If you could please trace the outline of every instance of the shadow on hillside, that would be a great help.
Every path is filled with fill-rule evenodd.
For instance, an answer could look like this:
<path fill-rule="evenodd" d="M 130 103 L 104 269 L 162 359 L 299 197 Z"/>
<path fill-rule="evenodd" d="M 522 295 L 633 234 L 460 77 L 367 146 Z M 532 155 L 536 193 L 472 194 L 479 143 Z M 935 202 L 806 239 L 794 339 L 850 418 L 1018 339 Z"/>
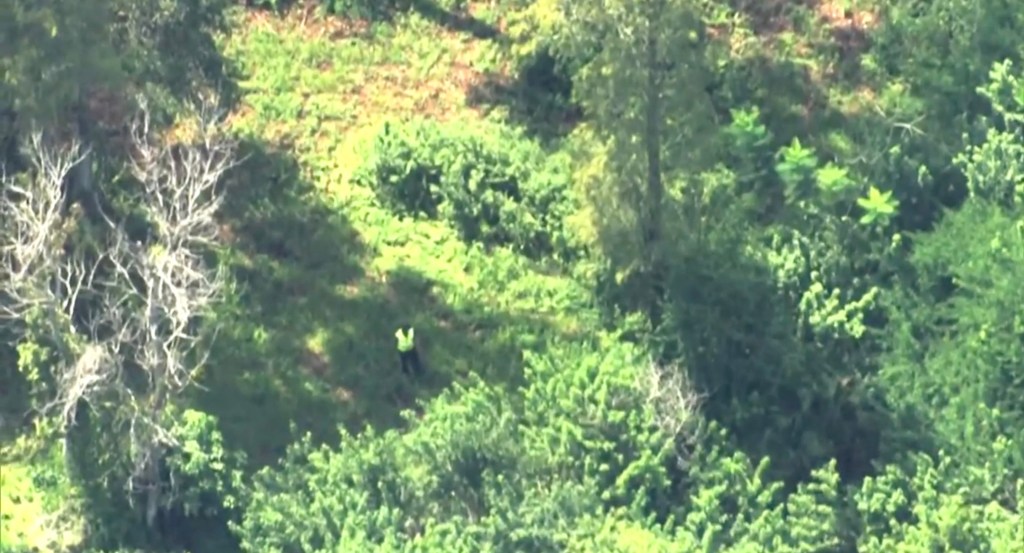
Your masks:
<path fill-rule="evenodd" d="M 746 105 L 756 105 L 759 109 L 766 126 L 770 129 L 778 144 L 786 144 L 796 136 L 804 137 L 816 132 L 826 125 L 833 123 L 838 115 L 828 104 L 828 91 L 812 80 L 808 66 L 789 60 L 778 60 L 766 54 L 734 61 L 729 73 L 718 73 L 716 79 L 708 86 L 717 114 L 728 122 L 730 108 Z"/>
<path fill-rule="evenodd" d="M 481 108 L 487 111 L 500 107 L 507 108 L 510 122 L 521 127 L 531 136 L 547 143 L 568 135 L 582 118 L 582 110 L 572 102 L 572 81 L 558 69 L 556 60 L 550 54 L 541 53 L 511 79 L 497 72 L 488 73 L 481 82 L 474 84 L 467 94 L 467 104 L 472 107 Z"/>
<path fill-rule="evenodd" d="M 228 177 L 227 201 L 223 209 L 222 238 L 232 245 L 229 264 L 238 287 L 221 323 L 221 329 L 201 385 L 209 391 L 200 395 L 201 407 L 220 418 L 226 442 L 247 452 L 259 466 L 276 458 L 291 441 L 290 424 L 321 437 L 332 429 L 337 410 L 331 398 L 302 373 L 302 342 L 315 326 L 331 283 L 349 283 L 363 276 L 359 261 L 366 248 L 343 216 L 317 199 L 313 186 L 302 177 L 297 161 L 286 153 L 253 142 L 243 143 L 240 153 L 247 160 Z"/>
<path fill-rule="evenodd" d="M 824 26 L 828 36 L 839 54 L 841 62 L 853 61 L 866 50 L 870 42 L 869 31 L 876 19 L 876 14 L 870 10 L 845 3 L 829 2 L 821 0 L 762 0 L 757 2 L 735 1 L 730 2 L 732 7 L 748 17 L 755 34 L 765 37 L 778 35 L 786 31 L 804 34 L 806 29 L 795 29 L 794 21 L 811 21 Z"/>
<path fill-rule="evenodd" d="M 400 267 L 388 273 L 379 281 L 365 283 L 355 295 L 337 301 L 352 313 L 359 313 L 359 318 L 341 326 L 329 336 L 325 348 L 326 355 L 339 369 L 331 384 L 351 393 L 353 412 L 344 422 L 353 432 L 368 423 L 378 427 L 393 427 L 401 422 L 399 410 L 414 407 L 416 399 L 430 399 L 456 380 L 462 380 L 473 373 L 492 383 L 514 383 L 518 376 L 522 357 L 514 342 L 495 336 L 495 329 L 522 326 L 522 322 L 500 313 L 487 314 L 476 308 L 454 309 L 441 299 L 430 279 L 411 267 Z M 396 328 L 403 323 L 412 324 L 416 330 L 417 348 L 426 370 L 423 378 L 408 378 L 401 373 L 394 335 Z M 380 405 L 390 405 L 390 409 L 381 409 Z"/>
<path fill-rule="evenodd" d="M 15 346 L 17 342 L 16 336 L 13 332 L 9 333 L 0 324 L 0 449 L 25 428 L 30 408 L 30 386 L 24 375 L 18 368 L 17 364 L 18 356 Z"/>
<path fill-rule="evenodd" d="M 455 32 L 466 33 L 480 39 L 493 39 L 502 37 L 499 29 L 467 13 L 450 11 L 442 7 L 432 0 L 377 0 L 373 2 L 347 4 L 343 2 L 328 13 L 335 17 L 346 19 L 389 23 L 393 21 L 396 15 L 413 10 L 433 23 Z M 277 13 L 300 12 L 304 19 L 312 17 L 313 13 L 324 9 L 323 3 L 318 0 L 277 0 L 273 6 L 261 1 L 253 0 L 243 0 L 246 7 L 253 10 Z"/>
<path fill-rule="evenodd" d="M 290 14 L 298 14 L 304 22 L 325 16 L 350 23 L 382 23 L 389 24 L 393 22 L 397 16 L 410 8 L 410 0 L 374 0 L 370 1 L 362 0 L 347 0 L 339 2 L 320 0 L 276 0 L 275 5 L 271 7 L 266 0 L 245 0 L 250 9 L 272 12 L 284 16 Z"/>
<path fill-rule="evenodd" d="M 476 305 L 455 309 L 444 302 L 432 281 L 411 267 L 400 267 L 385 274 L 368 274 L 362 267 L 370 252 L 338 207 L 325 204 L 302 177 L 295 159 L 257 144 L 244 145 L 248 160 L 230 179 L 229 201 L 224 210 L 224 234 L 232 242 L 231 264 L 239 289 L 222 318 L 222 329 L 201 383 L 200 407 L 218 417 L 228 446 L 246 451 L 255 468 L 275 461 L 298 436 L 292 431 L 310 432 L 316 441 L 332 443 L 340 425 L 356 432 L 369 424 L 381 430 L 401 424 L 400 410 L 416 407 L 416 399 L 428 400 L 447 386 L 474 373 L 493 383 L 516 383 L 521 368 L 520 340 L 510 329 L 535 329 L 536 333 L 550 332 L 544 321 L 509 315 Z M 427 374 L 421 379 L 409 379 L 401 373 L 393 332 L 405 321 L 413 323 Z"/>
<path fill-rule="evenodd" d="M 737 444 L 755 461 L 769 455 L 772 475 L 791 484 L 806 480 L 811 471 L 834 458 L 843 480 L 856 482 L 874 471 L 874 462 L 882 455 L 881 437 L 894 425 L 884 406 L 885 401 L 867 381 L 871 376 L 856 373 L 865 366 L 851 362 L 873 355 L 862 342 L 836 343 L 826 347 L 797 328 L 794 315 L 798 308 L 777 287 L 769 267 L 736 251 L 706 251 L 678 255 L 681 266 L 687 268 L 674 276 L 671 285 L 674 346 L 666 352 L 671 359 L 681 359 L 696 389 L 707 394 L 701 411 L 727 428 Z"/>
<path fill-rule="evenodd" d="M 409 4 L 410 8 L 434 23 L 455 32 L 467 33 L 479 39 L 499 39 L 502 35 L 498 28 L 466 13 L 457 13 L 444 9 L 432 0 L 406 0 Z"/>

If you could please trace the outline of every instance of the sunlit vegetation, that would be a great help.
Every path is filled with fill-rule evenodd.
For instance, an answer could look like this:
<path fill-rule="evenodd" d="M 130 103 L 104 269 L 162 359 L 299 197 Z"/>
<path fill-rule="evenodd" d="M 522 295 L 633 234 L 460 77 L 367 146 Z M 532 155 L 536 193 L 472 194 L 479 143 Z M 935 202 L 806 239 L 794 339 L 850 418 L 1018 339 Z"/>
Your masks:
<path fill-rule="evenodd" d="M 309 0 L 94 0 L 32 3 L 0 0 L 0 551 L 229 553 L 370 551 L 431 553 L 952 552 L 1020 553 L 1024 548 L 1024 9 L 997 0 L 776 0 Z M 395 330 L 412 325 L 424 375 L 406 375 L 400 366 Z"/>

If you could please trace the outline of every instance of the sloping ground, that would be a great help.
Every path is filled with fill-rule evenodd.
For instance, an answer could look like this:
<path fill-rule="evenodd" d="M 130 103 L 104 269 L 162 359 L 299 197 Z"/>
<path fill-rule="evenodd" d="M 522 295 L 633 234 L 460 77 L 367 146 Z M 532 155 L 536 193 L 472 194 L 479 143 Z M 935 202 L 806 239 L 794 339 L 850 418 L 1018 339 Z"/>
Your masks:
<path fill-rule="evenodd" d="M 21 464 L 4 464 L 0 476 L 0 498 L 3 502 L 0 506 L 0 547 L 13 547 L 17 544 L 28 543 L 34 544 L 55 542 L 52 530 L 48 529 L 43 522 L 46 517 L 46 510 L 39 494 L 33 488 L 28 468 Z"/>
<path fill-rule="evenodd" d="M 424 116 L 453 121 L 480 119 L 484 114 L 470 106 L 472 89 L 499 65 L 493 41 L 448 28 L 419 14 L 402 15 L 394 23 L 373 25 L 297 15 L 281 19 L 258 12 L 245 12 L 223 49 L 243 73 L 243 98 L 230 123 L 243 138 L 248 161 L 235 177 L 223 233 L 232 243 L 230 256 L 240 287 L 202 384 L 208 389 L 198 395 L 201 408 L 219 416 L 228 445 L 247 451 L 256 465 L 272 462 L 294 438 L 289 423 L 329 441 L 339 424 L 353 428 L 397 425 L 399 409 L 411 407 L 415 397 L 429 397 L 451 382 L 477 376 L 495 382 L 515 382 L 523 349 L 541 349 L 548 340 L 579 335 L 598 324 L 586 289 L 569 279 L 552 274 L 504 251 L 488 254 L 462 243 L 451 229 L 437 222 L 402 220 L 378 206 L 371 192 L 348 182 L 367 141 L 385 119 Z M 30 531 L 43 512 L 51 510 L 24 468 L 4 465 L 2 530 L 6 537 L 12 527 Z M 430 371 L 426 381 L 411 383 L 400 376 L 392 331 L 402 321 L 413 322 Z M 863 17 L 840 14 L 823 2 L 819 15 L 831 28 L 868 26 Z M 798 40 L 787 55 L 811 66 L 811 74 L 830 73 Z M 811 98 L 785 74 L 780 77 L 779 92 Z M 779 94 L 780 111 L 795 105 L 786 94 Z M 740 48 L 764 55 L 763 42 Z M 44 536 L 24 536 L 39 547 Z"/>
<path fill-rule="evenodd" d="M 296 15 L 281 19 L 258 12 L 243 12 L 223 49 L 242 72 L 243 99 L 229 122 L 242 139 L 247 160 L 234 177 L 222 233 L 231 246 L 228 258 L 239 284 L 197 397 L 200 408 L 219 416 L 228 446 L 245 450 L 255 466 L 273 462 L 296 436 L 289 427 L 329 441 L 341 424 L 356 430 L 369 424 L 382 428 L 400 423 L 399 410 L 414 407 L 414 399 L 431 397 L 453 381 L 479 377 L 499 384 L 516 382 L 524 349 L 540 349 L 552 338 L 575 336 L 597 324 L 587 291 L 570 279 L 553 275 L 508 252 L 486 253 L 461 242 L 454 231 L 437 222 L 402 220 L 377 205 L 370 191 L 347 182 L 368 139 L 385 119 L 423 116 L 445 120 L 478 119 L 484 116 L 465 102 L 471 86 L 495 65 L 495 45 L 466 32 L 451 30 L 416 13 L 376 26 Z M 26 545 L 48 552 L 57 538 L 49 521 L 68 485 L 42 481 L 23 465 L 3 464 L 1 532 L 3 546 Z M 422 382 L 410 382 L 400 375 L 393 333 L 400 322 L 413 322 L 429 374 Z M 59 458 L 42 469 L 60 468 Z"/>
<path fill-rule="evenodd" d="M 244 75 L 245 101 L 237 119 L 246 122 L 240 126 L 258 130 L 266 137 L 281 140 L 296 139 L 308 132 L 327 140 L 347 130 L 378 119 L 383 115 L 420 115 L 442 119 L 475 114 L 464 107 L 466 93 L 480 78 L 494 52 L 492 43 L 461 32 L 445 29 L 415 12 L 400 15 L 391 23 L 352 22 L 333 18 L 311 20 L 295 15 L 280 18 L 260 12 L 246 12 L 237 23 L 234 36 L 225 46 L 227 55 L 237 62 Z"/>
<path fill-rule="evenodd" d="M 878 4 L 872 0 L 837 1 L 833 0 L 767 0 L 735 2 L 729 7 L 718 5 L 719 12 L 708 21 L 710 34 L 728 54 L 731 64 L 749 77 L 747 94 L 770 116 L 777 135 L 785 135 L 786 140 L 798 133 L 811 138 L 835 129 L 836 122 L 874 112 L 878 92 L 889 83 L 879 79 L 876 71 L 866 70 L 863 55 L 870 46 L 869 34 L 879 26 Z"/>
<path fill-rule="evenodd" d="M 462 243 L 451 229 L 437 222 L 400 219 L 379 206 L 370 191 L 347 182 L 369 138 L 384 120 L 420 116 L 451 120 L 481 118 L 481 114 L 467 106 L 466 95 L 493 53 L 486 41 L 440 27 L 413 12 L 386 26 L 371 27 L 356 37 L 346 31 L 356 25 L 247 15 L 225 49 L 244 71 L 244 100 L 232 119 L 233 128 L 248 139 L 251 157 L 236 185 L 227 225 L 235 243 L 237 273 L 244 285 L 236 315 L 203 384 L 211 390 L 200 398 L 205 409 L 221 417 L 227 441 L 253 454 L 258 465 L 273 460 L 291 440 L 289 420 L 327 440 L 340 423 L 352 427 L 396 425 L 399 409 L 411 407 L 413 397 L 430 397 L 452 381 L 478 377 L 497 382 L 516 382 L 522 349 L 541 349 L 549 339 L 577 334 L 598 324 L 587 290 L 570 279 L 551 274 L 508 252 L 486 252 Z M 393 332 L 403 320 L 413 323 L 430 372 L 425 382 L 409 382 L 400 375 Z"/>

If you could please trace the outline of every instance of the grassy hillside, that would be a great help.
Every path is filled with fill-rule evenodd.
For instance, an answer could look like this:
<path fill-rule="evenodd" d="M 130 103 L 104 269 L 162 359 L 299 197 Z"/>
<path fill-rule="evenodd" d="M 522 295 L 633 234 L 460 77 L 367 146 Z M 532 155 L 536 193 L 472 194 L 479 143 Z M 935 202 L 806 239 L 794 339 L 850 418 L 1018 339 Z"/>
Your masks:
<path fill-rule="evenodd" d="M 460 29 L 434 12 L 412 10 L 384 23 L 351 22 L 297 11 L 283 18 L 260 11 L 239 11 L 223 50 L 240 72 L 242 95 L 229 125 L 242 139 L 243 162 L 231 179 L 223 231 L 237 287 L 196 398 L 200 408 L 219 417 L 228 447 L 246 452 L 255 467 L 275 461 L 296 437 L 290 427 L 328 441 L 341 424 L 354 431 L 369 425 L 384 429 L 400 422 L 399 412 L 435 395 L 451 383 L 478 377 L 494 383 L 518 382 L 523 350 L 540 350 L 553 339 L 570 338 L 598 325 L 588 290 L 559 272 L 505 250 L 488 251 L 462 242 L 453 230 L 441 222 L 400 218 L 379 205 L 372 192 L 351 182 L 352 174 L 384 123 L 419 118 L 477 123 L 487 118 L 478 99 L 489 74 L 501 69 L 500 51 L 489 39 L 473 36 L 483 22 Z M 48 492 L 35 491 L 21 464 L 4 465 L 4 493 L 4 532 L 35 532 L 33 524 Z M 400 373 L 393 332 L 402 322 L 413 323 L 427 371 L 426 379 L 412 383 Z M 26 534 L 27 543 L 43 543 Z"/>
<path fill-rule="evenodd" d="M 473 374 L 494 382 L 515 382 L 523 349 L 539 349 L 552 338 L 575 335 L 597 324 L 587 290 L 565 276 L 504 250 L 487 251 L 461 242 L 455 232 L 440 222 L 399 218 L 379 205 L 372 192 L 351 182 L 351 175 L 384 122 L 419 117 L 464 121 L 469 126 L 484 116 L 467 101 L 496 53 L 489 42 L 435 23 L 415 10 L 389 24 L 360 29 L 337 21 L 303 20 L 300 14 L 277 20 L 256 12 L 243 15 L 225 49 L 241 68 L 244 94 L 231 126 L 246 138 L 249 158 L 234 181 L 225 232 L 231 236 L 233 261 L 240 285 L 231 335 L 222 336 L 199 399 L 205 409 L 221 418 L 228 441 L 239 445 L 261 463 L 274 459 L 292 438 L 287 432 L 290 419 L 321 437 L 330 436 L 336 425 L 385 427 L 398 422 L 397 411 Z M 403 320 L 414 324 L 429 371 L 425 382 L 409 383 L 399 372 L 393 332 Z"/>
<path fill-rule="evenodd" d="M 52 390 L 47 340 L 73 340 L 80 327 L 35 337 L 30 316 L 1 326 L 0 344 L 0 553 L 100 547 L 227 553 L 238 550 L 539 551 L 809 550 L 881 553 L 903 548 L 1014 551 L 1019 542 L 1021 493 L 1020 322 L 1010 306 L 1020 294 L 1016 241 L 1024 196 L 1011 175 L 1021 174 L 1024 82 L 1010 61 L 1024 58 L 1011 31 L 1013 12 L 993 0 L 964 17 L 956 0 L 938 0 L 925 10 L 911 0 L 668 2 L 657 4 L 675 16 L 644 43 L 629 33 L 657 27 L 637 2 L 581 3 L 584 18 L 557 0 L 396 0 L 400 8 L 371 20 L 322 13 L 317 3 L 198 1 L 181 10 L 228 10 L 231 32 L 206 43 L 230 68 L 232 97 L 227 122 L 243 161 L 227 174 L 217 254 L 231 276 L 226 305 L 215 309 L 216 341 L 197 383 L 182 400 L 142 391 L 179 441 L 141 482 L 170 480 L 155 528 L 140 523 L 145 507 L 127 503 L 121 485 L 138 459 L 135 437 L 117 418 L 137 405 L 120 395 L 60 441 L 46 418 L 19 425 L 18 417 Z M 416 380 L 401 373 L 393 331 L 412 323 L 427 374 Z M 152 43 L 152 68 L 178 67 L 164 42 Z M 127 195 L 133 183 L 103 173 L 105 193 Z M 121 93 L 155 76 L 133 68 Z M 121 170 L 125 152 L 106 152 L 102 162 Z M 98 50 L 110 66 L 137 61 Z M 75 29 L 54 28 L 52 39 L 80 38 Z M 133 396 L 128 368 L 113 377 Z M 611 4 L 616 18 L 591 23 Z M 357 2 L 323 1 L 343 12 Z M 19 25 L 35 25 L 27 7 Z"/>
<path fill-rule="evenodd" d="M 233 175 L 222 230 L 237 287 L 195 401 L 199 408 L 218 417 L 228 447 L 246 452 L 254 468 L 274 462 L 301 433 L 311 432 L 317 440 L 332 441 L 340 424 L 354 431 L 369 425 L 384 429 L 400 423 L 399 412 L 435 395 L 451 383 L 479 377 L 492 383 L 518 383 L 524 350 L 540 351 L 555 342 L 591 335 L 600 325 L 590 288 L 549 266 L 501 249 L 489 251 L 465 242 L 443 222 L 402 218 L 381 206 L 371 190 L 352 182 L 353 173 L 367 155 L 377 133 L 387 123 L 422 118 L 468 125 L 487 123 L 518 128 L 535 137 L 565 131 L 572 119 L 529 97 L 528 87 L 511 79 L 507 37 L 496 32 L 505 25 L 490 2 L 470 2 L 464 16 L 456 17 L 426 1 L 381 22 L 356 21 L 295 9 L 282 16 L 261 10 L 238 10 L 221 51 L 238 72 L 241 95 L 229 123 L 241 139 L 245 161 Z M 809 50 L 812 37 L 799 40 L 784 17 L 772 25 L 766 13 L 749 13 L 756 35 L 745 35 L 746 26 L 722 28 L 734 34 L 738 64 L 770 45 L 810 65 L 809 72 L 819 72 L 820 55 Z M 20 529 L 57 490 L 33 490 L 21 464 L 4 467 L 20 501 L 5 498 L 5 523 Z M 400 373 L 392 332 L 402 321 L 414 324 L 428 370 L 426 380 L 412 383 Z M 791 112 L 807 92 L 801 81 L 781 80 L 756 84 L 784 122 L 800 125 L 801 115 Z"/>

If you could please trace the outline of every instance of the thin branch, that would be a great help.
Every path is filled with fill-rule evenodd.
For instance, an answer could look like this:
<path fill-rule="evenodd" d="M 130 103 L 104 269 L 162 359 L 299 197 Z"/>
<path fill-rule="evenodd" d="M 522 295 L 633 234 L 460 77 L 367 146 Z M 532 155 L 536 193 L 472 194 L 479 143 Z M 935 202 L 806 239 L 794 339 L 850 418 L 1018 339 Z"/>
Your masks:
<path fill-rule="evenodd" d="M 685 444 L 691 441 L 700 426 L 699 410 L 704 397 L 694 391 L 683 369 L 674 365 L 664 366 L 656 363 L 652 360 L 638 376 L 636 383 L 641 392 L 646 394 L 646 401 L 653 413 L 655 424 L 672 444 L 681 463 L 685 461 Z"/>
<path fill-rule="evenodd" d="M 235 165 L 235 143 L 218 130 L 221 115 L 210 102 L 196 107 L 198 120 L 190 142 L 173 144 L 156 135 L 144 102 L 131 128 L 132 156 L 129 171 L 141 185 L 138 200 L 155 232 L 143 243 L 130 241 L 123 224 L 107 230 L 98 253 L 88 254 L 70 240 L 63 185 L 71 169 L 84 157 L 77 142 L 61 149 L 44 141 L 41 132 L 31 135 L 27 148 L 34 170 L 27 175 L 3 176 L 0 192 L 0 317 L 25 321 L 35 312 L 56 342 L 63 344 L 61 359 L 51 369 L 57 382 L 54 396 L 41 411 L 56 414 L 65 432 L 74 425 L 78 405 L 108 409 L 125 429 L 133 470 L 127 487 L 153 494 L 161 489 L 155 465 L 174 440 L 164 425 L 166 411 L 191 384 L 210 353 L 201 349 L 210 327 L 200 333 L 205 317 L 225 293 L 226 274 L 203 259 L 204 250 L 216 243 L 218 232 L 216 216 L 225 199 L 219 187 L 223 175 Z M 127 368 L 145 373 L 149 384 L 143 391 L 128 383 Z M 88 313 L 76 314 L 83 290 L 91 292 Z M 152 495 L 147 501 L 151 507 L 158 498 Z"/>

